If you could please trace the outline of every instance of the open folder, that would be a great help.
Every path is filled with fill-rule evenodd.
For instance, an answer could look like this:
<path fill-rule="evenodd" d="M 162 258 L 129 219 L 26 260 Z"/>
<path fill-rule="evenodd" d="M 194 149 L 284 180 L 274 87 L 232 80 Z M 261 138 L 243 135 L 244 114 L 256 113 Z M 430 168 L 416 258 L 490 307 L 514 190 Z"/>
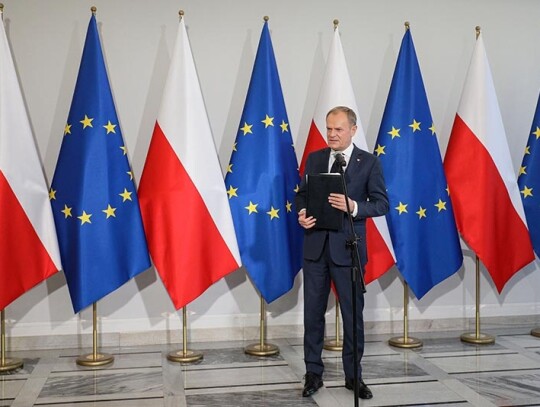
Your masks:
<path fill-rule="evenodd" d="M 340 173 L 323 173 L 316 175 L 307 175 L 306 183 L 307 185 L 307 198 L 306 217 L 313 216 L 316 220 L 315 228 L 320 229 L 338 230 L 342 228 L 343 217 L 344 213 L 337 209 L 332 207 L 328 201 L 328 196 L 332 193 L 344 193 L 341 177 Z"/>

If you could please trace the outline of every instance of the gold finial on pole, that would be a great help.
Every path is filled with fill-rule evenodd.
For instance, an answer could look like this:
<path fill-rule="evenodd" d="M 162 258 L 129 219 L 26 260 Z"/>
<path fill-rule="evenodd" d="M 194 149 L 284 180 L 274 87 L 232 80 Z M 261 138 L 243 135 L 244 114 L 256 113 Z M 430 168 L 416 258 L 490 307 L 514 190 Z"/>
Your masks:
<path fill-rule="evenodd" d="M 410 23 L 409 21 L 405 21 L 404 26 L 405 24 L 405 29 L 406 31 L 410 30 Z"/>
<path fill-rule="evenodd" d="M 184 10 L 179 10 L 178 15 L 179 13 L 179 18 L 180 22 L 182 20 L 185 13 L 184 14 Z"/>
<path fill-rule="evenodd" d="M 335 30 L 337 29 L 339 24 L 339 20 L 338 19 L 334 19 L 333 21 L 334 29 Z"/>
<path fill-rule="evenodd" d="M 92 6 L 91 9 L 92 15 L 94 15 L 95 17 L 97 10 L 98 9 L 94 6 Z"/>
<path fill-rule="evenodd" d="M 476 26 L 475 28 L 476 34 L 476 38 L 477 40 L 481 32 L 481 28 L 480 26 Z"/>
<path fill-rule="evenodd" d="M 268 22 L 269 18 L 269 16 L 264 16 L 263 19 L 265 22 Z"/>

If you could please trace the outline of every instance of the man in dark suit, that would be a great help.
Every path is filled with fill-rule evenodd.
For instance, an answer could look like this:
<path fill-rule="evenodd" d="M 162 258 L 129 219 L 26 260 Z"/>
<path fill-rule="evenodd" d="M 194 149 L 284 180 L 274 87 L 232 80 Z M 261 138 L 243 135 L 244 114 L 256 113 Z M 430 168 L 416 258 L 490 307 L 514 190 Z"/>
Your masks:
<path fill-rule="evenodd" d="M 381 166 L 376 156 L 359 149 L 351 141 L 357 129 L 355 112 L 348 107 L 338 106 L 329 111 L 326 118 L 328 148 L 316 151 L 309 155 L 306 163 L 305 174 L 295 200 L 300 225 L 305 228 L 303 269 L 304 273 L 304 356 L 306 368 L 305 382 L 303 397 L 311 396 L 323 385 L 322 376 L 324 368 L 321 356 L 324 342 L 325 316 L 330 288 L 330 281 L 333 281 L 339 297 L 344 327 L 344 344 L 342 356 L 346 388 L 354 390 L 353 333 L 351 282 L 351 254 L 345 243 L 351 236 L 349 223 L 346 218 L 347 208 L 344 194 L 330 194 L 328 201 L 333 207 L 343 212 L 343 225 L 340 230 L 326 230 L 317 227 L 317 220 L 311 216 L 306 217 L 306 176 L 329 172 L 334 164 L 336 154 L 342 154 L 346 164 L 344 173 L 355 231 L 359 239 L 358 246 L 362 268 L 367 262 L 366 233 L 365 218 L 385 215 L 388 211 L 389 205 Z M 358 290 L 357 301 L 358 353 L 360 361 L 364 348 L 364 339 L 363 316 L 364 298 L 362 292 Z M 359 380 L 359 397 L 365 399 L 372 398 L 372 393 L 362 380 L 360 362 L 357 367 Z"/>

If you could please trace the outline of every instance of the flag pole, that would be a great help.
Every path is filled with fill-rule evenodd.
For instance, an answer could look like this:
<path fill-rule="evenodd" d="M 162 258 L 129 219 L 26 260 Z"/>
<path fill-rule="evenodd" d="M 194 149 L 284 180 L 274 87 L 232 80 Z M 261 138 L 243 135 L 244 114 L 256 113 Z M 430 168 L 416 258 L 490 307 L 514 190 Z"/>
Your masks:
<path fill-rule="evenodd" d="M 265 343 L 265 301 L 260 294 L 260 340 L 258 344 L 251 344 L 247 346 L 244 350 L 246 354 L 257 356 L 271 356 L 279 354 L 279 347 L 276 345 L 268 343 Z"/>
<path fill-rule="evenodd" d="M 334 294 L 336 304 L 335 309 L 335 339 L 329 339 L 325 341 L 324 346 L 324 350 L 335 351 L 343 351 L 343 342 L 340 338 L 340 316 L 339 318 L 340 310 L 340 304 L 337 296 Z"/>
<path fill-rule="evenodd" d="M 480 261 L 477 255 L 476 258 L 476 299 L 475 322 L 475 332 L 463 333 L 460 337 L 461 341 L 468 343 L 477 344 L 492 344 L 495 342 L 495 338 L 493 335 L 481 333 L 480 330 Z M 477 37 L 479 33 L 480 27 L 477 27 Z"/>
<path fill-rule="evenodd" d="M 106 365 L 114 361 L 114 356 L 104 353 L 98 353 L 97 346 L 97 304 L 95 301 L 93 304 L 93 352 L 89 354 L 82 355 L 77 358 L 76 363 L 81 366 L 90 367 L 96 367 Z M 95 9 L 91 11 L 95 14 Z M 96 7 L 91 7 L 94 9 Z"/>
<path fill-rule="evenodd" d="M 0 348 L 0 373 L 7 372 L 23 367 L 23 360 L 16 358 L 6 358 L 6 347 L 5 324 L 5 309 L 0 310 L 0 326 L 1 324 L 0 332 L 1 337 L 0 339 L 1 343 Z M 0 4 L 0 13 L 3 13 L 3 4 Z"/>
<path fill-rule="evenodd" d="M 413 348 L 417 348 L 423 346 L 423 343 L 420 339 L 408 336 L 408 313 L 409 291 L 409 287 L 406 281 L 404 281 L 404 304 L 403 308 L 404 312 L 403 321 L 403 327 L 404 337 L 394 337 L 388 340 L 389 345 L 400 348 L 406 348 L 408 349 Z"/>
<path fill-rule="evenodd" d="M 340 318 L 339 320 L 340 307 L 339 300 L 336 294 L 334 293 L 335 300 L 336 304 L 335 311 L 335 339 L 331 339 L 325 340 L 324 345 L 324 350 L 335 351 L 343 351 L 343 343 L 340 337 Z M 333 20 L 334 28 L 334 32 L 338 28 L 339 22 L 338 18 Z"/>
<path fill-rule="evenodd" d="M 182 310 L 183 318 L 183 345 L 182 350 L 174 351 L 170 352 L 167 357 L 168 361 L 183 363 L 193 363 L 203 359 L 203 354 L 200 352 L 189 350 L 187 348 L 188 337 L 187 318 L 187 309 L 185 305 Z"/>

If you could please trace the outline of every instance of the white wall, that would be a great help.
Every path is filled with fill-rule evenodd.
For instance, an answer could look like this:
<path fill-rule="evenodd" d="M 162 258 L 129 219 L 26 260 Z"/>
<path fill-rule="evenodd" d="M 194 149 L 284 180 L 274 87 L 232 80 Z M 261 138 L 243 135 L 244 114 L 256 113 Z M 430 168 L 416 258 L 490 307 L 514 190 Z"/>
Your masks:
<path fill-rule="evenodd" d="M 177 1 L 107 0 L 86 1 L 60 0 L 5 0 L 4 19 L 38 146 L 49 181 L 53 174 L 75 82 L 92 4 L 96 6 L 100 33 L 121 125 L 137 179 L 141 174 L 162 91 L 178 24 L 178 9 L 185 9 L 185 19 L 222 166 L 228 163 L 250 76 L 264 15 L 268 16 L 292 132 L 299 156 L 303 150 L 333 30 L 332 20 L 337 17 L 368 144 L 372 148 L 377 134 L 406 19 L 410 24 L 443 154 L 446 146 L 475 40 L 475 26 L 481 24 L 516 172 L 520 165 L 540 87 L 540 3 L 536 0 L 507 1 L 501 0 L 324 1 L 320 0 L 193 0 Z M 103 332 L 159 331 L 180 328 L 176 312 L 154 270 L 149 270 L 98 303 Z M 7 307 L 10 337 L 87 333 L 91 327 L 91 308 L 74 317 L 64 276 L 60 272 Z M 217 283 L 189 306 L 191 329 L 220 328 L 224 331 L 258 325 L 259 299 L 243 269 Z M 465 248 L 465 265 L 461 271 L 429 292 L 422 301 L 411 300 L 411 320 L 439 320 L 474 316 L 475 279 L 473 254 Z M 482 316 L 497 317 L 539 314 L 540 280 L 538 265 L 531 265 L 514 277 L 499 297 L 484 269 L 481 284 Z M 365 320 L 384 323 L 402 320 L 403 288 L 395 268 L 367 288 Z M 269 306 L 268 325 L 302 325 L 301 276 L 291 292 Z"/>

